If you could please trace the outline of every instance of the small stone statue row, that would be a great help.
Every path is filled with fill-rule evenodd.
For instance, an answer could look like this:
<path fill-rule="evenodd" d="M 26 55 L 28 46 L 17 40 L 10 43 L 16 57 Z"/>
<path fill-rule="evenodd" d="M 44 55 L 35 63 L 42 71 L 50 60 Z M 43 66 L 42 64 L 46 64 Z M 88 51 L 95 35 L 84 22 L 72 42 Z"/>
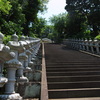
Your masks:
<path fill-rule="evenodd" d="M 7 99 L 16 100 L 21 100 L 22 98 L 19 93 L 15 93 L 15 83 L 16 81 L 20 83 L 28 82 L 30 80 L 22 73 L 26 73 L 24 74 L 26 75 L 33 70 L 32 67 L 28 67 L 31 66 L 35 63 L 31 61 L 36 57 L 36 53 L 37 54 L 40 47 L 40 39 L 37 39 L 30 37 L 21 36 L 19 42 L 18 40 L 18 36 L 16 34 L 12 35 L 11 40 L 12 41 L 10 41 L 5 45 L 3 44 L 3 40 L 4 36 L 0 31 L 0 87 L 3 87 L 5 84 L 5 93 L 1 95 L 0 96 L 0 100 L 9 100 Z M 6 69 L 6 77 L 4 77 L 5 75 L 3 75 L 4 68 Z"/>
<path fill-rule="evenodd" d="M 69 47 L 77 50 L 81 50 L 89 52 L 96 54 L 100 54 L 100 41 L 96 39 L 93 40 L 91 39 L 88 40 L 88 39 L 83 40 L 85 39 L 66 39 L 65 41 L 64 39 L 64 44 L 65 44 Z"/>

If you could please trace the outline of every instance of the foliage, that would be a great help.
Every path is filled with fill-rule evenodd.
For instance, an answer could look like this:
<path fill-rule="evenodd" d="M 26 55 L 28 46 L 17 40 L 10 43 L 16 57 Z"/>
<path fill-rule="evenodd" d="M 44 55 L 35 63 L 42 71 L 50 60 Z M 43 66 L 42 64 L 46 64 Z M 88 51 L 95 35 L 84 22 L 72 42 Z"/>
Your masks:
<path fill-rule="evenodd" d="M 12 6 L 11 6 L 9 1 L 5 0 L 0 0 L 0 15 L 1 13 L 2 12 L 6 14 L 8 14 Z"/>
<path fill-rule="evenodd" d="M 67 14 L 65 13 L 61 13 L 63 14 L 60 14 L 56 16 L 51 17 L 50 20 L 51 22 L 54 26 L 54 32 L 53 32 L 55 39 L 56 42 L 61 42 L 61 41 L 65 36 L 65 32 L 66 22 L 66 18 Z"/>
<path fill-rule="evenodd" d="M 38 12 L 43 12 L 46 8 L 45 7 L 45 3 L 49 2 L 47 1 L 49 0 L 28 0 L 28 4 L 23 10 L 24 14 L 25 14 L 26 21 L 23 25 L 24 29 L 23 31 L 25 35 L 25 33 L 30 34 L 29 30 L 30 32 L 29 27 L 32 22 L 32 27 L 37 27 L 37 25 L 33 25 L 38 23 L 38 19 L 37 16 Z"/>
<path fill-rule="evenodd" d="M 47 0 L 0 0 L 0 30 L 3 34 L 10 35 L 14 34 L 16 31 L 17 35 L 23 34 L 26 35 L 38 36 L 36 35 L 32 35 L 32 32 L 30 28 L 31 22 L 32 24 L 31 28 L 32 27 L 34 27 L 36 30 L 38 21 L 37 13 L 40 11 L 42 12 L 46 9 L 45 4 L 49 1 Z M 34 22 L 34 26 L 33 24 Z"/>
<path fill-rule="evenodd" d="M 45 36 L 44 31 L 45 27 L 47 22 L 46 21 L 44 18 L 38 18 L 36 22 L 32 23 L 31 24 L 29 30 L 30 30 L 30 34 L 31 33 L 37 34 L 35 35 L 41 38 L 44 37 L 42 35 L 44 34 Z"/>
<path fill-rule="evenodd" d="M 15 33 L 16 31 L 17 35 L 22 34 L 23 27 L 20 26 L 20 24 L 17 24 L 12 21 L 6 22 L 5 20 L 4 24 L 2 24 L 1 28 L 2 26 L 2 32 L 6 34 L 7 35 L 11 34 L 11 35 Z"/>
<path fill-rule="evenodd" d="M 87 25 L 86 18 L 83 16 L 76 14 L 70 15 L 72 14 L 68 14 L 66 18 L 67 18 L 66 21 L 66 26 L 65 30 L 66 32 L 66 36 L 69 37 L 78 38 L 85 37 L 84 33 L 87 29 Z"/>
<path fill-rule="evenodd" d="M 11 39 L 11 35 L 8 35 L 4 36 L 4 40 L 3 38 L 4 44 L 7 44 Z"/>
<path fill-rule="evenodd" d="M 72 16 L 78 14 L 76 15 L 81 16 L 87 19 L 83 20 L 85 21 L 79 24 L 81 24 L 85 22 L 88 28 L 89 25 L 90 29 L 89 29 L 91 32 L 90 36 L 91 35 L 93 38 L 94 36 L 95 38 L 96 34 L 97 36 L 100 30 L 100 0 L 66 0 L 67 5 L 66 5 L 65 9 L 67 10 L 71 17 Z M 76 24 L 75 22 L 74 24 Z M 92 28 L 92 32 L 91 30 Z"/>
<path fill-rule="evenodd" d="M 100 34 L 95 37 L 96 39 L 100 40 Z"/>
<path fill-rule="evenodd" d="M 53 40 L 54 38 L 54 34 L 53 33 L 49 33 L 48 36 L 49 39 Z"/>

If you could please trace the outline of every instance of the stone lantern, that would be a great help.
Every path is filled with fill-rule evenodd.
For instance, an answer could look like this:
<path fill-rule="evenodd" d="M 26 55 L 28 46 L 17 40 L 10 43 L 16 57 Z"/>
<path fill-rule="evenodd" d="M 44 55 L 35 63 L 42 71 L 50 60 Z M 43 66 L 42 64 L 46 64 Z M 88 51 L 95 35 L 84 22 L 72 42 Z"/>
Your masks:
<path fill-rule="evenodd" d="M 15 33 L 14 36 L 13 34 L 11 38 L 12 40 L 13 41 L 9 41 L 7 45 L 11 48 L 11 52 L 12 50 L 15 54 L 15 55 L 14 59 L 13 59 L 9 61 L 5 63 L 7 64 L 5 64 L 7 69 L 7 73 L 8 81 L 5 87 L 5 93 L 8 94 L 7 97 L 9 99 L 16 100 L 20 100 L 23 98 L 17 93 L 15 93 L 15 87 L 16 75 L 15 77 L 16 73 L 16 70 L 22 66 L 22 64 L 19 60 L 18 62 L 18 54 L 20 50 L 21 46 L 18 41 L 18 37 Z"/>
<path fill-rule="evenodd" d="M 18 58 L 17 58 L 22 64 L 17 70 L 17 79 L 18 83 L 24 84 L 22 83 L 28 82 L 27 76 L 26 78 L 23 74 L 24 66 L 24 62 L 27 58 L 28 60 L 28 57 L 25 52 L 26 49 L 25 48 L 23 44 L 23 42 L 19 41 L 20 47 L 18 50 Z M 22 36 L 21 38 L 23 41 L 24 37 L 24 36 Z"/>
<path fill-rule="evenodd" d="M 4 45 L 3 43 L 3 39 L 4 35 L 0 32 L 0 87 L 3 87 L 6 82 L 7 84 L 8 79 L 4 77 L 3 78 L 3 73 L 2 73 L 4 65 L 5 62 L 10 60 L 14 58 L 15 55 L 14 52 L 10 52 L 10 48 L 9 47 Z"/>

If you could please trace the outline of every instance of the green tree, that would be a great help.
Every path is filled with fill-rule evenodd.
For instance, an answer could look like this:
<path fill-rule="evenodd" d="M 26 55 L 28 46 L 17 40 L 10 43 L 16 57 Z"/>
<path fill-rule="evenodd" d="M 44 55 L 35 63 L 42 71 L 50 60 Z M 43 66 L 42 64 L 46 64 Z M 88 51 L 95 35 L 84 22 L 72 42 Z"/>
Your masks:
<path fill-rule="evenodd" d="M 43 18 L 39 18 L 36 20 L 37 21 L 33 23 L 33 21 L 30 26 L 32 27 L 29 28 L 30 32 L 32 32 L 37 35 L 37 36 L 41 38 L 44 37 L 45 33 L 44 35 L 44 30 L 47 23 L 47 21 Z"/>
<path fill-rule="evenodd" d="M 61 42 L 63 38 L 64 38 L 66 34 L 65 35 L 66 22 L 66 18 L 67 14 L 65 13 L 61 13 L 63 14 L 60 14 L 56 16 L 51 17 L 50 20 L 54 27 L 54 34 L 53 32 L 55 39 L 56 42 Z"/>
<path fill-rule="evenodd" d="M 88 27 L 87 22 L 85 17 L 81 15 L 75 14 L 68 14 L 66 18 L 66 26 L 65 31 L 67 32 L 65 32 L 67 37 L 71 37 L 78 38 L 84 37 L 85 39 L 86 36 L 87 35 L 83 33 L 88 29 Z"/>
<path fill-rule="evenodd" d="M 36 25 L 33 24 L 36 24 L 37 24 L 38 20 L 37 14 L 39 13 L 37 12 L 44 12 L 42 11 L 46 10 L 46 6 L 44 5 L 49 1 L 47 0 L 28 0 L 28 4 L 24 9 L 23 11 L 25 15 L 26 21 L 23 25 L 24 29 L 24 31 L 23 29 L 24 34 L 30 34 L 30 27 L 29 29 L 30 24 L 33 25 L 32 28 L 33 27 L 37 26 L 36 27 L 38 26 Z M 32 23 L 32 24 L 31 24 L 31 23 Z"/>
<path fill-rule="evenodd" d="M 32 34 L 31 27 L 34 27 L 36 30 L 38 21 L 37 13 L 40 11 L 42 12 L 43 11 L 47 8 L 45 8 L 45 4 L 46 4 L 48 0 L 0 0 L 0 5 L 2 4 L 2 6 L 0 6 L 0 30 L 1 32 L 7 35 L 7 34 L 11 35 L 15 33 L 15 31 L 18 35 L 22 34 L 26 35 L 30 35 Z"/>
<path fill-rule="evenodd" d="M 11 6 L 9 1 L 5 0 L 0 0 L 0 16 L 2 12 L 3 13 L 8 14 L 12 6 Z"/>
<path fill-rule="evenodd" d="M 19 2 L 19 0 L 9 0 L 10 3 L 12 7 L 11 8 L 8 15 L 7 13 L 6 15 L 2 13 L 1 16 L 0 20 L 1 18 L 0 25 L 2 33 L 7 34 L 5 35 L 10 34 L 14 34 L 16 32 L 18 34 L 22 34 L 23 27 L 22 26 L 22 25 L 25 21 L 25 14 L 23 14 L 23 11 L 22 6 Z"/>
<path fill-rule="evenodd" d="M 99 33 L 100 29 L 100 0 L 66 0 L 67 5 L 66 5 L 65 9 L 69 12 L 67 13 L 70 13 L 74 15 L 77 13 L 80 17 L 80 15 L 85 17 L 87 22 L 87 24 L 90 28 L 90 31 L 93 31 L 91 32 L 92 34 L 90 35 L 94 37 Z"/>

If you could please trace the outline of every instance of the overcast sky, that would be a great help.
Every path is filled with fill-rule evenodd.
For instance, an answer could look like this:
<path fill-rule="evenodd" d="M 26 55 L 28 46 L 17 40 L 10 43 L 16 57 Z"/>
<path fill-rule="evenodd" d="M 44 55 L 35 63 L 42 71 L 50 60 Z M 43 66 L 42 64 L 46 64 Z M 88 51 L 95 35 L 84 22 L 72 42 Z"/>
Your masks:
<path fill-rule="evenodd" d="M 48 21 L 49 17 L 51 17 L 53 15 L 57 15 L 61 13 L 66 12 L 65 8 L 66 4 L 66 0 L 49 0 L 48 4 L 47 5 L 48 10 L 46 12 L 44 15 L 39 15 L 42 16 L 44 19 L 45 17 Z"/>

